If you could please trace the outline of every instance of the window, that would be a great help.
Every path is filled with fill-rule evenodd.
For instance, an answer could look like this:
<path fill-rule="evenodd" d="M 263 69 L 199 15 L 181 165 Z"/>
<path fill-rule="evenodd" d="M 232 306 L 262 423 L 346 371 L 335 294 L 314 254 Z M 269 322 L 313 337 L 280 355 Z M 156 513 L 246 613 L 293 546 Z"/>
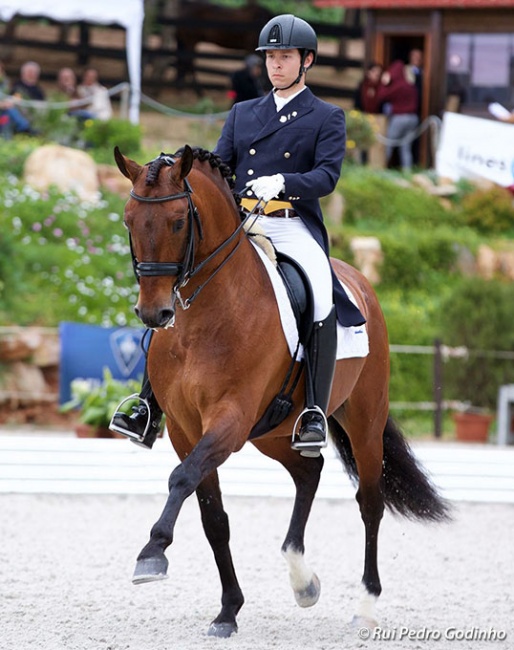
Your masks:
<path fill-rule="evenodd" d="M 493 101 L 498 101 L 510 109 L 514 108 L 514 34 L 452 34 L 448 36 L 447 45 L 446 71 L 447 77 L 447 95 L 457 95 L 460 101 L 461 108 L 464 112 L 485 110 L 488 104 Z"/>

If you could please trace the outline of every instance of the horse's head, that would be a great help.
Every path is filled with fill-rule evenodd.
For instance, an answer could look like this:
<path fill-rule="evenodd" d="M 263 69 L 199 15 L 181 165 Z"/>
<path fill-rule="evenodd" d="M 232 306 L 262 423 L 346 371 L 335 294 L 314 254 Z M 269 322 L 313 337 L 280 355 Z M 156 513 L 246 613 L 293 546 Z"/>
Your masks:
<path fill-rule="evenodd" d="M 115 147 L 115 158 L 120 170 L 133 184 L 129 200 L 125 208 L 125 224 L 129 231 L 134 270 L 141 287 L 135 311 L 144 324 L 151 328 L 165 328 L 174 324 L 176 304 L 186 309 L 232 257 L 245 238 L 239 212 L 231 190 L 233 183 L 231 170 L 217 155 L 198 147 L 192 149 L 187 145 L 173 156 L 163 154 L 143 167 L 125 157 Z M 192 277 L 190 295 L 183 299 L 180 291 Z M 189 177 L 194 188 L 194 204 Z"/>
<path fill-rule="evenodd" d="M 143 166 L 123 156 L 116 146 L 114 152 L 115 160 L 122 174 L 131 180 L 133 187 L 125 209 L 124 222 L 129 232 L 134 269 L 141 287 L 135 312 L 148 328 L 161 328 L 174 324 L 176 295 L 172 288 L 179 288 L 186 279 L 193 263 L 195 238 L 198 234 L 195 222 L 195 212 L 191 197 L 191 189 L 187 177 L 193 165 L 193 152 L 187 145 L 179 158 L 162 154 L 158 158 Z"/>

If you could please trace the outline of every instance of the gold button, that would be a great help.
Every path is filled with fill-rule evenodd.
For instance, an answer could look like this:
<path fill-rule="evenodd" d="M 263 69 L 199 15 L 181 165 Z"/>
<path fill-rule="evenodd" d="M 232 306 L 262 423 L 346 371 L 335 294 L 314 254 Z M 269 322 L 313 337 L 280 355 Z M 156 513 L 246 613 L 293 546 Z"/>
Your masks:
<path fill-rule="evenodd" d="M 253 156 L 254 155 L 256 154 L 256 150 L 253 148 L 249 150 L 249 154 Z"/>
<path fill-rule="evenodd" d="M 286 159 L 290 158 L 291 155 L 290 152 L 286 152 L 285 151 L 284 156 Z"/>

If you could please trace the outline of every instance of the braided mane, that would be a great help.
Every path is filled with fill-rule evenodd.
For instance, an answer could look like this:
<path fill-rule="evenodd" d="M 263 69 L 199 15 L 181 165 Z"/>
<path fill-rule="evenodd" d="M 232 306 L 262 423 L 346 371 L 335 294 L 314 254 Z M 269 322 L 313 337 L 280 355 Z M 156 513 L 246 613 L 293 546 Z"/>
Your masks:
<path fill-rule="evenodd" d="M 231 190 L 237 205 L 240 206 L 240 197 L 234 191 L 235 183 L 232 170 L 229 165 L 223 162 L 220 156 L 200 147 L 191 147 L 194 159 L 197 159 L 202 162 L 208 162 L 212 169 L 217 169 L 221 175 L 227 182 Z M 156 158 L 149 163 L 145 184 L 153 187 L 156 183 L 161 169 L 164 165 L 169 165 L 171 160 L 177 157 L 180 158 L 184 151 L 184 147 L 180 147 L 173 155 L 161 153 L 160 156 Z"/>
<path fill-rule="evenodd" d="M 200 147 L 196 146 L 191 148 L 193 152 L 193 157 L 201 162 L 208 161 L 212 169 L 218 169 L 223 178 L 227 180 L 230 188 L 233 189 L 235 184 L 232 170 L 228 165 L 223 162 L 220 156 Z M 176 151 L 175 156 L 180 157 L 184 150 L 184 146 Z"/>

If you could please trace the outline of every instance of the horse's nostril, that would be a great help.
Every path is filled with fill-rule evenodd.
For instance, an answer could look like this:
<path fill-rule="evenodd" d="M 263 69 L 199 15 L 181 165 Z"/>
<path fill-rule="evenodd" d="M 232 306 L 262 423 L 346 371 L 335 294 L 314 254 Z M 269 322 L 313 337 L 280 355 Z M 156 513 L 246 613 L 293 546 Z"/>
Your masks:
<path fill-rule="evenodd" d="M 164 309 L 160 311 L 159 326 L 161 327 L 165 327 L 172 319 L 174 315 L 174 313 L 172 309 Z"/>

